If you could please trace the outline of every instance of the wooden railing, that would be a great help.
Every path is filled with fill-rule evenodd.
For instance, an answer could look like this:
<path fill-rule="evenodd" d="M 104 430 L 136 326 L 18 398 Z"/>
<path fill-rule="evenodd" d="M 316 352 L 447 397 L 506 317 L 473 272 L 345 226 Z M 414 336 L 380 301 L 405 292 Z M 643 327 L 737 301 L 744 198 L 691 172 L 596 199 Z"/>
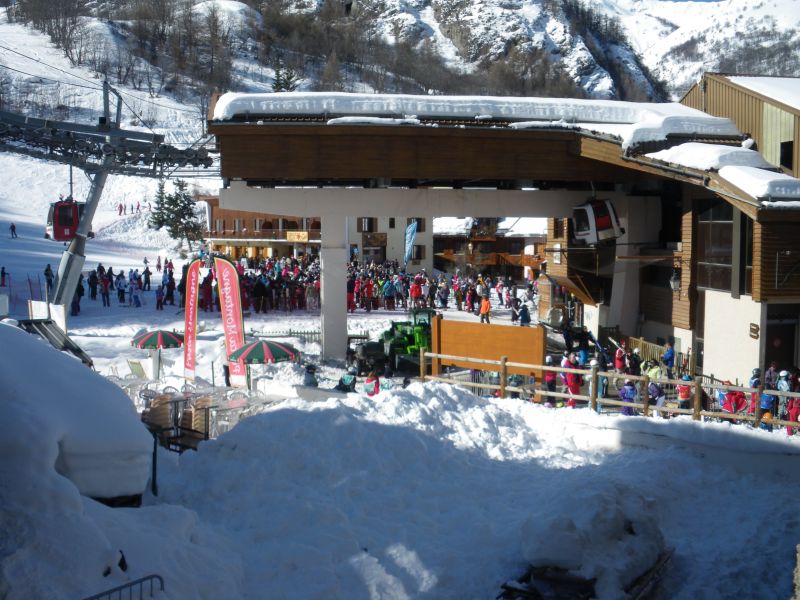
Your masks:
<path fill-rule="evenodd" d="M 663 345 L 656 344 L 648 341 L 643 338 L 628 337 L 628 346 L 632 349 L 639 348 L 639 353 L 642 361 L 652 361 L 657 364 L 661 364 L 661 357 L 664 353 L 665 349 Z M 690 349 L 688 352 L 681 352 L 675 351 L 675 356 L 673 372 L 676 374 L 688 374 L 693 377 L 696 373 L 696 368 L 694 356 Z"/>
<path fill-rule="evenodd" d="M 757 428 L 761 423 L 764 412 L 761 407 L 760 399 L 763 391 L 763 386 L 755 388 L 721 384 L 709 388 L 700 376 L 688 381 L 680 379 L 650 378 L 646 375 L 636 376 L 592 369 L 577 369 L 512 362 L 503 357 L 498 360 L 481 359 L 428 352 L 423 347 L 420 351 L 420 376 L 422 380 L 438 381 L 470 388 L 495 390 L 501 398 L 507 397 L 507 393 L 530 394 L 531 401 L 542 401 L 543 397 L 568 398 L 587 403 L 596 412 L 599 405 L 632 408 L 640 411 L 645 416 L 650 416 L 653 404 L 649 402 L 647 391 L 651 380 L 664 389 L 670 386 L 685 385 L 691 388 L 691 408 L 661 406 L 657 409 L 662 412 L 691 415 L 694 420 L 705 418 L 752 422 Z M 536 384 L 517 386 L 508 385 L 509 367 L 521 368 L 533 371 L 546 371 L 560 373 L 578 373 L 588 382 L 588 394 L 573 394 L 548 390 Z M 455 377 L 435 376 L 427 374 L 427 361 L 435 358 L 445 363 L 449 361 L 472 364 L 478 369 L 496 371 L 499 375 L 497 384 L 477 382 L 466 382 Z M 706 395 L 713 400 L 715 390 L 730 391 L 741 391 L 748 397 L 755 393 L 755 408 L 753 414 L 740 412 L 732 413 L 703 407 L 704 386 L 707 390 Z M 641 402 L 633 403 L 597 395 L 598 385 L 603 376 L 609 381 L 624 378 L 635 382 Z M 770 418 L 768 424 L 775 426 L 800 427 L 799 422 Z M 786 392 L 769 389 L 768 394 L 775 397 L 800 398 L 800 392 Z M 486 369 L 487 366 L 496 368 Z"/>

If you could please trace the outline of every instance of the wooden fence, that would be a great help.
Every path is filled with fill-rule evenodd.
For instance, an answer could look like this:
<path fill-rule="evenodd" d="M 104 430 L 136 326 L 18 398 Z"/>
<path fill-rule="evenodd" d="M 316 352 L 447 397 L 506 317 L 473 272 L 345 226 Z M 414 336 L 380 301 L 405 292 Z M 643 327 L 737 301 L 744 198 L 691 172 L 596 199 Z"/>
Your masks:
<path fill-rule="evenodd" d="M 632 408 L 639 411 L 645 416 L 650 416 L 654 406 L 649 400 L 647 391 L 651 380 L 664 389 L 670 386 L 685 385 L 691 387 L 691 407 L 662 406 L 657 408 L 660 412 L 691 415 L 694 420 L 713 419 L 751 422 L 757 427 L 763 422 L 775 426 L 799 427 L 798 422 L 774 418 L 764 419 L 760 400 L 764 387 L 755 388 L 720 384 L 709 388 L 699 376 L 690 381 L 675 379 L 657 378 L 651 379 L 647 376 L 622 375 L 616 372 L 600 371 L 596 369 L 577 369 L 512 362 L 504 356 L 498 360 L 482 359 L 433 353 L 420 349 L 420 376 L 422 380 L 439 381 L 473 389 L 495 390 L 500 398 L 505 398 L 509 392 L 529 396 L 532 402 L 542 402 L 544 397 L 567 398 L 585 402 L 596 412 L 599 405 Z M 514 371 L 572 373 L 582 374 L 584 382 L 589 382 L 587 394 L 573 394 L 548 390 L 539 384 L 515 386 L 508 384 L 510 369 Z M 431 375 L 427 374 L 426 361 L 432 359 L 467 364 L 478 370 L 498 372 L 498 383 L 488 383 L 481 381 L 465 381 L 463 376 Z M 741 391 L 747 396 L 756 393 L 754 414 L 740 412 L 734 413 L 713 409 L 715 391 Z M 635 382 L 641 402 L 636 403 L 626 402 L 619 399 L 598 396 L 598 384 L 603 376 L 609 381 L 616 378 L 630 379 Z M 775 398 L 800 398 L 800 392 L 781 392 L 769 389 L 767 393 Z M 708 408 L 703 405 L 704 387 L 710 402 Z"/>

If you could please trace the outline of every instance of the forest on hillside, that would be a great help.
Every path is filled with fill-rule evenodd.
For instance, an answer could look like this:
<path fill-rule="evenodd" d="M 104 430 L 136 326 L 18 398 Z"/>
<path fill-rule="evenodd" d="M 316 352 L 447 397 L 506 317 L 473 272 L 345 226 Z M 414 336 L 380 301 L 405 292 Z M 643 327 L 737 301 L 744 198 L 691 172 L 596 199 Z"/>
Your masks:
<path fill-rule="evenodd" d="M 502 57 L 485 57 L 475 71 L 463 72 L 448 67 L 427 41 L 397 34 L 391 44 L 378 25 L 380 11 L 386 9 L 381 2 L 361 2 L 354 11 L 351 0 L 329 0 L 303 10 L 289 0 L 243 0 L 249 8 L 241 19 L 227 19 L 216 3 L 199 3 L 190 0 L 45 0 L 0 0 L 8 9 L 9 19 L 43 31 L 74 65 L 82 65 L 113 84 L 146 91 L 153 98 L 166 92 L 182 102 L 196 103 L 201 114 L 213 92 L 244 89 L 234 62 L 239 58 L 275 73 L 264 87 L 275 91 L 294 90 L 302 80 L 314 91 L 352 91 L 370 89 L 380 93 L 456 94 L 583 97 L 584 93 L 545 49 L 510 47 Z M 603 48 L 625 41 L 621 29 L 614 21 L 597 15 L 577 0 L 546 1 L 543 9 L 558 12 L 574 31 L 590 41 L 599 63 L 616 78 L 621 99 L 644 100 L 643 93 L 607 55 Z M 47 97 L 37 97 L 36 90 L 9 85 L 10 74 L 0 72 L 0 106 L 9 109 L 24 107 L 33 114 L 47 106 Z M 96 24 L 103 23 L 112 33 L 99 32 Z M 62 113 L 72 108 L 61 106 Z"/>

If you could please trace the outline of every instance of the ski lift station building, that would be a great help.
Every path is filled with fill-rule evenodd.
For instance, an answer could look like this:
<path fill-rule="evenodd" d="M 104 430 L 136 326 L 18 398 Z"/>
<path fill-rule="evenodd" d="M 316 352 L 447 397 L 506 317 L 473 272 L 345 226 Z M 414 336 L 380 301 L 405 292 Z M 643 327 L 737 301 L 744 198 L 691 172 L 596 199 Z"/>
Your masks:
<path fill-rule="evenodd" d="M 600 327 L 617 326 L 624 335 L 639 335 L 658 342 L 673 340 L 678 351 L 694 350 L 698 369 L 722 379 L 745 379 L 753 368 L 774 359 L 782 366 L 797 365 L 800 321 L 800 182 L 784 166 L 766 160 L 730 116 L 716 117 L 680 103 L 657 104 L 573 99 L 422 96 L 332 93 L 281 93 L 273 94 L 225 94 L 214 99 L 209 113 L 209 131 L 216 136 L 224 185 L 219 194 L 221 208 L 321 218 L 323 356 L 343 357 L 346 346 L 345 265 L 348 258 L 347 217 L 547 217 L 546 278 L 540 286 L 540 317 L 552 303 L 566 302 L 577 322 L 596 332 Z M 597 207 L 581 216 L 575 207 Z M 599 235 L 610 223 L 614 234 Z M 611 210 L 611 222 L 601 213 Z"/>

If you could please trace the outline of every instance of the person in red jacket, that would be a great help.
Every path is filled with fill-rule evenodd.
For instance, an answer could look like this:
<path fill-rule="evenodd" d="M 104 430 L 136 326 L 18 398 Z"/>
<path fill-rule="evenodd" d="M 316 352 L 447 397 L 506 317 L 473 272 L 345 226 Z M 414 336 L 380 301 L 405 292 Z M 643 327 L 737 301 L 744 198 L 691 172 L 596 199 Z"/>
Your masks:
<path fill-rule="evenodd" d="M 797 422 L 800 418 L 800 398 L 793 397 L 788 400 L 787 408 L 788 416 L 788 420 Z M 797 428 L 791 426 L 787 426 L 787 435 L 794 435 Z"/>
<path fill-rule="evenodd" d="M 623 373 L 625 369 L 626 364 L 625 360 L 626 354 L 626 344 L 625 340 L 621 340 L 619 345 L 615 353 L 614 360 L 614 367 L 617 373 Z"/>
<path fill-rule="evenodd" d="M 576 401 L 575 396 L 580 395 L 581 387 L 583 383 L 582 374 L 570 372 L 566 374 L 566 384 L 570 397 L 567 401 L 566 405 L 571 408 L 576 408 Z M 575 369 L 579 368 L 578 362 L 575 355 L 571 353 L 568 367 L 571 369 Z"/>
<path fill-rule="evenodd" d="M 369 372 L 364 385 L 365 393 L 369 396 L 374 396 L 380 392 L 380 382 L 375 370 Z"/>

